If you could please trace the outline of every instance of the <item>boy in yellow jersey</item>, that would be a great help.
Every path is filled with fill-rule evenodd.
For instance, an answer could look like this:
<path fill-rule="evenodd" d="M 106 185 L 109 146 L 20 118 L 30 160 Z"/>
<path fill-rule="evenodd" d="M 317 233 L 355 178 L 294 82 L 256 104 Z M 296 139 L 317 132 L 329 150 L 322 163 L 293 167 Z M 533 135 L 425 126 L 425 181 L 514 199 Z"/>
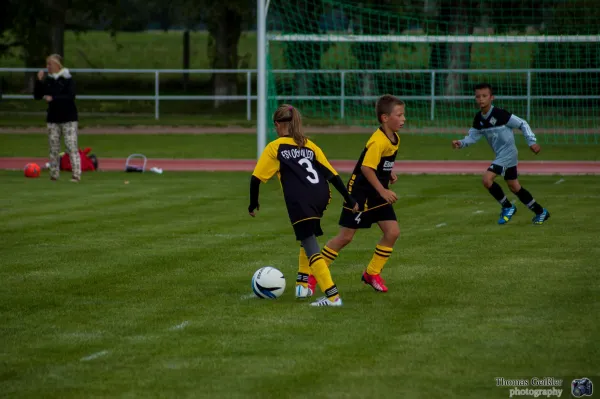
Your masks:
<path fill-rule="evenodd" d="M 301 242 L 298 273 L 296 285 L 296 297 L 303 298 L 310 296 L 314 290 L 314 284 L 310 295 L 307 287 L 309 274 L 315 275 L 325 296 L 312 303 L 311 306 L 343 306 L 336 286 L 333 281 L 328 267 L 323 258 L 316 237 L 323 235 L 320 220 L 331 198 L 328 181 L 341 193 L 350 212 L 359 210 L 356 202 L 349 193 L 338 174 L 328 161 L 321 149 L 303 135 L 300 111 L 287 104 L 283 104 L 276 111 L 273 118 L 279 138 L 268 144 L 261 155 L 251 178 L 249 214 L 254 217 L 259 207 L 258 199 L 260 183 L 268 181 L 277 173 L 281 183 L 289 217 L 296 235 L 296 239 Z"/>
<path fill-rule="evenodd" d="M 347 186 L 348 190 L 359 206 L 359 212 L 355 214 L 352 211 L 353 203 L 344 203 L 339 223 L 341 227 L 337 236 L 331 239 L 322 250 L 322 254 L 328 266 L 337 258 L 339 251 L 351 242 L 357 230 L 369 228 L 376 222 L 383 232 L 383 236 L 375 248 L 374 254 L 362 276 L 362 281 L 371 286 L 378 292 L 387 292 L 386 282 L 381 278 L 381 271 L 393 252 L 393 247 L 400 233 L 395 213 L 392 205 L 397 199 L 396 194 L 388 189 L 390 183 L 394 183 L 397 179 L 393 169 L 400 141 L 397 131 L 402 128 L 405 122 L 405 105 L 403 101 L 391 95 L 384 95 L 376 102 L 376 113 L 380 126 L 370 137 L 357 162 Z M 318 276 L 309 276 L 308 288 L 312 290 L 318 280 Z"/>

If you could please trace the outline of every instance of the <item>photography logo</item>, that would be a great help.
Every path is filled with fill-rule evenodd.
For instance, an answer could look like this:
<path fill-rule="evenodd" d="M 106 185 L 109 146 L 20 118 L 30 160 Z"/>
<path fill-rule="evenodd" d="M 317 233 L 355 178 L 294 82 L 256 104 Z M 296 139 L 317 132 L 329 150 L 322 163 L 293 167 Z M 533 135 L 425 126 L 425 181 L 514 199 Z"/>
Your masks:
<path fill-rule="evenodd" d="M 585 378 L 581 378 L 573 380 L 571 384 L 571 392 L 573 397 L 578 397 L 592 396 L 593 392 L 593 385 L 592 381 L 588 378 L 584 377 Z"/>

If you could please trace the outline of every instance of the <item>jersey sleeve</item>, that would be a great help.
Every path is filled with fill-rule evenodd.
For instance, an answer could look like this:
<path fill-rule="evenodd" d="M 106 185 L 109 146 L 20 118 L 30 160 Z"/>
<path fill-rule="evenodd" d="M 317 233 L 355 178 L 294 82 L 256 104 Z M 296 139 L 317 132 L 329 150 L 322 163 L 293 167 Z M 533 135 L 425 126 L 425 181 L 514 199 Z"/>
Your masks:
<path fill-rule="evenodd" d="M 316 162 L 321 165 L 322 172 L 327 180 L 334 176 L 338 175 L 337 171 L 333 167 L 329 162 L 322 150 L 316 145 L 314 150 L 315 154 L 315 158 Z"/>
<path fill-rule="evenodd" d="M 271 179 L 276 172 L 280 169 L 280 163 L 277 156 L 277 144 L 272 141 L 264 150 L 259 159 L 252 175 L 258 178 L 264 183 Z"/>
<path fill-rule="evenodd" d="M 382 151 L 383 150 L 380 145 L 377 141 L 374 140 L 367 144 L 367 150 L 363 159 L 362 166 L 366 166 L 375 170 L 377 170 L 380 162 L 381 161 Z"/>
<path fill-rule="evenodd" d="M 515 115 L 511 115 L 511 116 L 507 124 L 508 127 L 513 128 L 517 128 L 521 130 L 529 146 L 531 146 L 536 143 L 537 140 L 536 137 L 528 123 L 523 119 L 520 118 Z"/>
<path fill-rule="evenodd" d="M 479 130 L 474 128 L 470 128 L 467 136 L 466 136 L 461 140 L 459 140 L 462 149 L 476 143 L 478 141 L 483 137 L 483 135 Z"/>

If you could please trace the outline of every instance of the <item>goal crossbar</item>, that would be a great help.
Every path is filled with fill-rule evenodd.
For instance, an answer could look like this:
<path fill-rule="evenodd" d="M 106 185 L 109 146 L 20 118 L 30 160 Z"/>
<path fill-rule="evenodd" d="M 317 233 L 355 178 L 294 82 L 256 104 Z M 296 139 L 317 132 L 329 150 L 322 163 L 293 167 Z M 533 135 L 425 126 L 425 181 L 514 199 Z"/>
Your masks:
<path fill-rule="evenodd" d="M 267 41 L 296 42 L 347 42 L 378 43 L 382 42 L 389 43 L 498 43 L 596 43 L 600 42 L 600 35 L 492 35 L 464 35 L 460 36 L 440 35 L 362 35 L 340 34 L 267 34 Z"/>

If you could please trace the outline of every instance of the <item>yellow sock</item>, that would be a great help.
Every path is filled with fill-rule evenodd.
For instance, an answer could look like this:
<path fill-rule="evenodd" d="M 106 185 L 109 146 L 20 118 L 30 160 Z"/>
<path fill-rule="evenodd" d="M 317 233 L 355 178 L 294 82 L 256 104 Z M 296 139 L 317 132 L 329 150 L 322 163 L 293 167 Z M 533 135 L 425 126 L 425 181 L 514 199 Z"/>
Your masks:
<path fill-rule="evenodd" d="M 333 263 L 339 254 L 338 253 L 327 246 L 324 246 L 321 252 L 322 255 L 324 260 L 328 267 Z"/>
<path fill-rule="evenodd" d="M 380 274 L 385 264 L 393 252 L 393 248 L 387 247 L 381 245 L 377 245 L 373 256 L 367 268 L 367 273 L 371 275 L 376 275 Z"/>
<path fill-rule="evenodd" d="M 337 288 L 333 282 L 329 269 L 323 258 L 323 256 L 319 253 L 312 255 L 309 261 L 311 271 L 317 280 L 318 284 L 320 288 L 325 294 L 330 301 L 335 301 L 339 296 Z"/>
<path fill-rule="evenodd" d="M 303 247 L 300 247 L 299 258 L 299 264 L 297 276 L 296 285 L 300 285 L 307 289 L 307 284 L 309 275 L 311 271 L 309 265 L 309 261 L 305 251 Z"/>

